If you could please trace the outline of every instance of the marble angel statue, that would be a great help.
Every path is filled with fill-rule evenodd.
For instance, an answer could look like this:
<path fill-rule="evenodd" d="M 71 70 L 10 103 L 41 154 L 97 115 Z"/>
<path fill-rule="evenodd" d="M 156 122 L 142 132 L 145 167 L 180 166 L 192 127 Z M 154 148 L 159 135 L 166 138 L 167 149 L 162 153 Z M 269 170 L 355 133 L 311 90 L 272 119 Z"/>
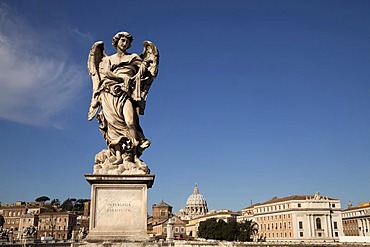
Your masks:
<path fill-rule="evenodd" d="M 88 113 L 88 120 L 92 120 L 95 116 L 99 123 L 99 128 L 107 144 L 107 149 L 102 151 L 95 156 L 94 174 L 148 174 L 149 170 L 145 163 L 139 159 L 144 150 L 150 145 L 150 141 L 146 138 L 142 129 L 139 123 L 139 115 L 143 115 L 145 110 L 147 95 L 152 83 L 158 72 L 159 54 L 155 45 L 149 41 L 143 42 L 144 48 L 142 54 L 128 53 L 126 49 L 130 48 L 134 36 L 126 32 L 119 32 L 112 38 L 112 44 L 117 51 L 115 54 L 108 56 L 104 49 L 104 43 L 101 41 L 96 42 L 91 48 L 88 59 L 88 68 L 92 81 L 92 97 L 90 107 Z"/>

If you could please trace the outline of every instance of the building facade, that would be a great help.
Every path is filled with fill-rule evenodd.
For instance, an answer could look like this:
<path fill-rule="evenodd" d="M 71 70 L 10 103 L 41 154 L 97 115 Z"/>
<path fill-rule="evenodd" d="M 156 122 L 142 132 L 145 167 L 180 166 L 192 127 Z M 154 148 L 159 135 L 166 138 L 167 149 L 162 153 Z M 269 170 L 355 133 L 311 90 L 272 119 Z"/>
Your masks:
<path fill-rule="evenodd" d="M 9 229 L 10 231 L 11 239 L 18 239 L 19 237 L 22 233 L 22 229 L 20 229 L 20 226 L 21 216 L 27 213 L 27 205 L 23 202 L 16 202 L 15 204 L 9 205 L 2 205 L 2 210 L 4 221 L 4 229 Z"/>
<path fill-rule="evenodd" d="M 169 219 L 168 218 L 172 215 L 172 209 L 173 207 L 166 203 L 162 200 L 160 203 L 152 205 L 152 222 L 153 224 L 157 224 L 162 222 Z"/>
<path fill-rule="evenodd" d="M 348 209 L 343 210 L 342 214 L 343 226 L 343 231 L 345 236 L 370 236 L 370 202 L 366 202 L 368 203 L 362 203 L 357 206 L 353 207 L 350 203 L 348 206 Z"/>
<path fill-rule="evenodd" d="M 38 230 L 37 234 L 39 239 L 42 237 L 52 237 L 56 240 L 65 240 L 70 239 L 72 235 L 72 231 L 76 230 L 77 226 L 77 215 L 67 212 L 47 212 L 39 214 Z"/>
<path fill-rule="evenodd" d="M 318 192 L 314 195 L 297 195 L 280 198 L 276 197 L 263 203 L 257 204 L 242 210 L 243 217 L 251 219 L 258 224 L 258 230 L 259 238 L 271 241 L 339 241 L 339 237 L 343 235 L 342 218 L 340 200 L 321 196 Z"/>
<path fill-rule="evenodd" d="M 170 217 L 173 222 L 173 226 L 172 224 L 174 237 L 176 239 L 185 239 L 187 238 L 186 233 L 186 221 L 181 220 L 180 218 L 174 215 L 174 216 Z M 153 224 L 153 231 L 152 229 L 153 236 L 159 237 L 165 239 L 166 239 L 167 235 L 167 229 L 169 221 L 169 218 L 159 223 Z"/>

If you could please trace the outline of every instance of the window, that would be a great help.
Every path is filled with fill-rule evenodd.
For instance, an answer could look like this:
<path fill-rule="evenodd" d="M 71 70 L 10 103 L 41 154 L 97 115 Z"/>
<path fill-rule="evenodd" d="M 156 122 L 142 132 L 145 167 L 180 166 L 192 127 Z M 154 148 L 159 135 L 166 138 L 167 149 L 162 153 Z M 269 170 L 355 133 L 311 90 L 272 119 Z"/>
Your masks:
<path fill-rule="evenodd" d="M 338 232 L 335 232 L 335 237 L 338 237 Z"/>
<path fill-rule="evenodd" d="M 334 226 L 334 229 L 338 229 L 338 227 L 337 222 L 333 222 Z"/>
<path fill-rule="evenodd" d="M 183 227 L 181 227 L 181 232 L 185 232 L 185 228 Z"/>
<path fill-rule="evenodd" d="M 301 221 L 299 221 L 299 229 L 303 229 L 303 222 Z"/>
<path fill-rule="evenodd" d="M 299 204 L 298 202 L 298 208 L 302 207 L 301 206 L 300 202 Z"/>
<path fill-rule="evenodd" d="M 300 232 L 300 237 L 303 237 L 303 232 Z"/>
<path fill-rule="evenodd" d="M 175 227 L 175 232 L 178 233 L 179 232 L 179 228 L 177 227 Z"/>
<path fill-rule="evenodd" d="M 321 219 L 320 218 L 316 218 L 316 229 L 322 229 L 321 226 Z"/>
<path fill-rule="evenodd" d="M 322 233 L 320 231 L 318 234 L 318 237 L 322 237 Z"/>
<path fill-rule="evenodd" d="M 164 217 L 165 215 L 165 211 L 161 211 L 161 216 Z"/>

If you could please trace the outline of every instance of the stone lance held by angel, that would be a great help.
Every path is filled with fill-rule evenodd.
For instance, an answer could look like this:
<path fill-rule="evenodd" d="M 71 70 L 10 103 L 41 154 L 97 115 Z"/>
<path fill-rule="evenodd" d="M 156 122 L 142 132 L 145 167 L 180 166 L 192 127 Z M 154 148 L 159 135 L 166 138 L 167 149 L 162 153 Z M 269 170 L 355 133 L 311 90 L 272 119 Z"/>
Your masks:
<path fill-rule="evenodd" d="M 108 56 L 104 49 L 104 43 L 101 41 L 94 43 L 90 51 L 88 59 L 88 70 L 92 80 L 92 97 L 90 107 L 88 113 L 88 120 L 92 120 L 96 116 L 99 124 L 99 128 L 107 144 L 108 148 L 103 150 L 95 156 L 94 174 L 114 174 L 118 175 L 129 174 L 149 174 L 149 170 L 147 166 L 140 158 L 143 151 L 150 145 L 150 141 L 145 137 L 142 129 L 139 123 L 139 115 L 143 115 L 145 108 L 147 95 L 152 83 L 158 72 L 159 54 L 155 45 L 149 41 L 143 41 L 144 48 L 141 55 L 134 53 L 128 53 L 127 50 L 131 45 L 133 39 L 132 35 L 126 32 L 119 32 L 112 38 L 112 44 L 117 51 L 115 54 Z"/>

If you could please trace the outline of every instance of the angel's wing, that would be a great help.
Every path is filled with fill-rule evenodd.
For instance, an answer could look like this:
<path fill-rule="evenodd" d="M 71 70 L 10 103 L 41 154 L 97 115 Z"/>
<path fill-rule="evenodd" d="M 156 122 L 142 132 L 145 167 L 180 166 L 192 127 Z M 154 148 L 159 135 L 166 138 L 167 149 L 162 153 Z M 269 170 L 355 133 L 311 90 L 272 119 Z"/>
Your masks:
<path fill-rule="evenodd" d="M 92 80 L 92 96 L 90 105 L 88 113 L 88 120 L 92 120 L 95 116 L 99 109 L 100 104 L 98 99 L 99 97 L 98 89 L 100 85 L 101 81 L 100 75 L 99 72 L 99 65 L 102 60 L 105 56 L 107 56 L 104 49 L 104 45 L 103 41 L 99 41 L 95 43 L 94 43 L 90 51 L 87 64 L 88 70 Z"/>
<path fill-rule="evenodd" d="M 146 76 L 145 73 L 142 82 L 141 80 L 140 91 L 140 95 L 141 101 L 137 103 L 139 103 L 139 114 L 143 115 L 144 113 L 146 103 L 147 95 L 151 86 L 153 81 L 157 75 L 158 73 L 159 57 L 159 53 L 157 48 L 152 42 L 148 41 L 144 41 L 143 46 L 144 44 L 144 47 L 143 52 L 141 56 L 143 60 L 143 61 L 147 63 L 147 72 Z"/>

